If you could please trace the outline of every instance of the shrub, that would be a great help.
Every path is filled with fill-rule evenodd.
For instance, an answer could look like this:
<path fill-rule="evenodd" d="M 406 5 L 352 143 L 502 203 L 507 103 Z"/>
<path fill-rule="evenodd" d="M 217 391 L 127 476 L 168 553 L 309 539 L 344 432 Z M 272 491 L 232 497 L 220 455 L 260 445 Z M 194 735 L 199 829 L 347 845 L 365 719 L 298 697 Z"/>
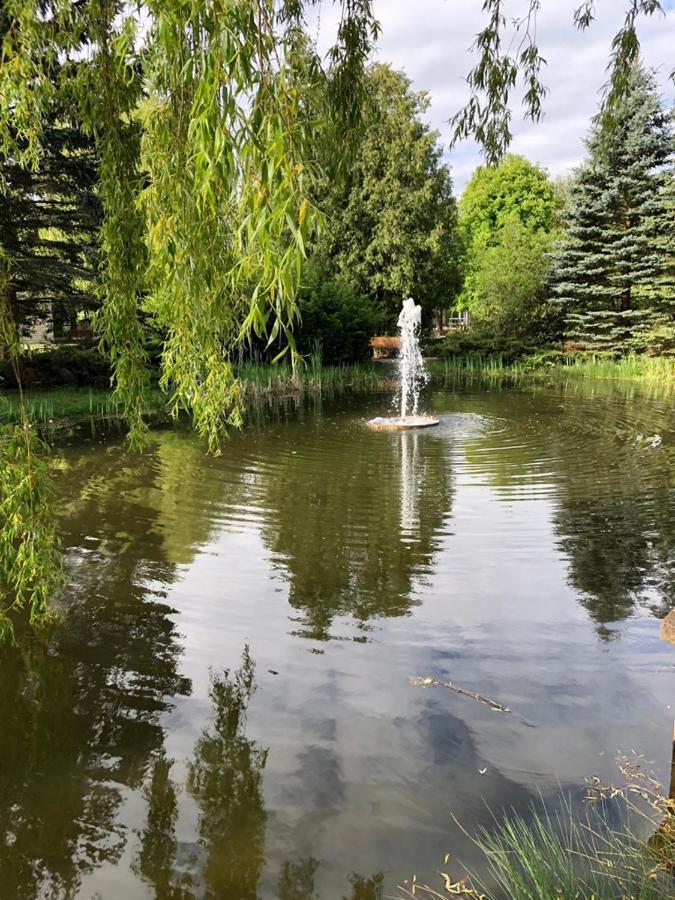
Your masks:
<path fill-rule="evenodd" d="M 504 365 L 516 361 L 541 349 L 541 342 L 534 339 L 528 339 L 499 334 L 488 328 L 474 328 L 467 332 L 451 332 L 438 342 L 433 353 L 443 358 L 478 355 L 482 356 L 501 355 Z"/>
<path fill-rule="evenodd" d="M 381 325 L 382 317 L 371 299 L 357 293 L 353 286 L 344 278 L 329 276 L 325 266 L 316 263 L 308 265 L 304 285 L 301 290 L 299 298 L 301 321 L 296 333 L 296 339 L 299 351 L 307 355 L 319 348 L 324 364 L 331 365 L 364 361 L 370 357 L 370 340 Z"/>
<path fill-rule="evenodd" d="M 58 386 L 85 386 L 108 387 L 110 383 L 110 365 L 97 349 L 87 349 L 71 346 L 61 346 L 47 351 L 27 353 L 20 358 L 20 367 L 22 382 L 26 387 L 35 386 L 49 387 Z M 18 387 L 12 366 L 9 361 L 0 361 L 0 387 L 12 389 Z"/>

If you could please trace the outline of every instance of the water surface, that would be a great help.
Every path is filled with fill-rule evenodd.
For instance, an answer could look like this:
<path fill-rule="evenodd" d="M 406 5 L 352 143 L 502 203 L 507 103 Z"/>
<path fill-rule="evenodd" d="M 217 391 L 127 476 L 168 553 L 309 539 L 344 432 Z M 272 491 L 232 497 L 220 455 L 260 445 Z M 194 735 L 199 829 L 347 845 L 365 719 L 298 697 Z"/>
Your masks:
<path fill-rule="evenodd" d="M 427 395 L 425 409 L 441 419 L 440 427 L 412 433 L 369 433 L 364 420 L 389 411 L 386 395 L 284 405 L 257 414 L 215 460 L 187 430 L 157 431 L 146 454 L 129 454 L 118 439 L 74 443 L 58 451 L 62 527 L 69 562 L 63 621 L 48 637 L 21 636 L 18 646 L 0 654 L 0 899 L 44 898 L 362 900 L 388 895 L 411 872 L 432 878 L 446 852 L 470 861 L 475 857 L 452 817 L 471 830 L 506 808 L 524 811 L 541 795 L 555 800 L 562 788 L 579 800 L 588 775 L 612 778 L 616 752 L 640 749 L 664 778 L 670 765 L 675 650 L 658 639 L 659 618 L 675 603 L 675 420 L 670 396 L 597 381 L 564 386 L 456 387 Z M 413 685 L 415 676 L 449 680 L 512 707 L 507 715 L 444 688 Z"/>

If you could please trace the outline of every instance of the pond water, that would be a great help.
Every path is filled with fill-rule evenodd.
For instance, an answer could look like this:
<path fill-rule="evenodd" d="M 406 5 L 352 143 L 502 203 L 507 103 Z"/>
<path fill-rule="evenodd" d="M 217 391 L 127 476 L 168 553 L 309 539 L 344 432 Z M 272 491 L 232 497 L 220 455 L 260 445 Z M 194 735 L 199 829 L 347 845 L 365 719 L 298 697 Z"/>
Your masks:
<path fill-rule="evenodd" d="M 433 879 L 447 851 L 458 875 L 457 858 L 475 862 L 475 853 L 453 818 L 470 832 L 507 808 L 525 811 L 541 796 L 554 802 L 562 790 L 581 803 L 585 776 L 614 777 L 616 751 L 641 750 L 661 778 L 670 770 L 675 649 L 659 639 L 659 620 L 675 600 L 675 420 L 671 397 L 603 382 L 549 386 L 455 386 L 426 395 L 424 410 L 440 418 L 440 427 L 412 433 L 370 433 L 364 420 L 389 410 L 387 395 L 282 405 L 258 412 L 215 460 L 186 429 L 158 431 L 145 455 L 128 454 L 119 438 L 74 443 L 56 451 L 69 579 L 61 600 L 66 616 L 48 637 L 21 635 L 17 647 L 0 652 L 0 898 L 195 898 L 307 900 L 388 896 L 409 875 Z M 512 708 L 505 714 L 443 687 L 410 683 L 425 676 L 450 681 Z"/>

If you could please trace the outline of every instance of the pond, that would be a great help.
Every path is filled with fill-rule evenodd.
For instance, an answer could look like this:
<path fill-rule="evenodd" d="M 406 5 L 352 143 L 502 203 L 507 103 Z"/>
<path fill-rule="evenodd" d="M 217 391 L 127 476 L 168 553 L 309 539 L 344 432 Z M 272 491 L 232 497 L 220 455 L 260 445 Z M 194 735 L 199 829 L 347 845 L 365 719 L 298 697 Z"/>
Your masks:
<path fill-rule="evenodd" d="M 441 420 L 438 428 L 409 433 L 370 433 L 364 420 L 389 411 L 387 394 L 270 405 L 229 441 L 221 458 L 209 458 L 196 437 L 181 428 L 154 432 L 148 452 L 130 455 L 119 438 L 78 441 L 56 450 L 68 581 L 61 600 L 65 616 L 48 636 L 24 634 L 0 655 L 0 898 L 200 898 L 305 900 L 388 896 L 411 873 L 432 879 L 450 852 L 449 869 L 476 861 L 468 833 L 510 809 L 526 812 L 541 796 L 554 804 L 562 792 L 581 803 L 586 776 L 614 777 L 616 752 L 639 749 L 664 780 L 670 767 L 675 649 L 659 639 L 659 621 L 675 599 L 675 421 L 671 396 L 605 382 L 454 385 L 428 393 L 423 406 Z M 415 677 L 449 681 L 511 708 L 507 714 L 445 687 L 415 684 Z"/>

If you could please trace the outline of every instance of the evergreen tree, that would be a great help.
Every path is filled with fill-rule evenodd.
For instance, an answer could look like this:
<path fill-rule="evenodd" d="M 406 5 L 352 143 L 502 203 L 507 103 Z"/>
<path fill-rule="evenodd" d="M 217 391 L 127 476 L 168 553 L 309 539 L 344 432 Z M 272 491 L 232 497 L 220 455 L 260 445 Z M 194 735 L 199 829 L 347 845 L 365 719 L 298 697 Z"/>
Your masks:
<path fill-rule="evenodd" d="M 23 334 L 28 333 L 36 323 L 43 322 L 59 337 L 66 325 L 74 325 L 79 311 L 93 309 L 98 305 L 95 284 L 99 229 L 102 219 L 102 207 L 96 191 L 97 161 L 92 142 L 82 131 L 55 112 L 43 132 L 44 151 L 39 171 L 30 171 L 8 160 L 4 168 L 6 191 L 0 194 L 0 243 L 11 257 L 10 288 L 15 319 Z"/>
<path fill-rule="evenodd" d="M 59 335 L 66 324 L 74 324 L 77 311 L 97 306 L 95 286 L 98 235 L 103 213 L 96 191 L 98 176 L 97 156 L 92 138 L 84 132 L 72 87 L 90 66 L 83 51 L 87 33 L 83 30 L 73 42 L 72 52 L 46 53 L 41 56 L 45 70 L 44 92 L 40 100 L 42 153 L 39 164 L 25 165 L 24 153 L 30 153 L 30 131 L 21 117 L 26 108 L 13 106 L 3 122 L 8 132 L 9 140 L 0 155 L 0 247 L 9 259 L 9 283 L 4 287 L 10 298 L 14 318 L 21 331 L 28 332 L 36 322 L 43 321 Z M 15 3 L 0 4 L 0 67 L 12 64 L 5 57 L 17 28 Z M 59 28 L 54 0 L 43 0 L 39 6 L 45 32 Z M 29 65 L 29 54 L 23 53 L 21 63 Z M 4 93 L 11 99 L 11 88 Z"/>
<path fill-rule="evenodd" d="M 428 312 L 450 306 L 457 288 L 456 208 L 449 171 L 440 163 L 441 151 L 436 136 L 420 118 L 428 104 L 427 95 L 410 90 L 410 80 L 402 73 L 381 64 L 370 68 L 367 83 L 371 103 L 364 130 L 348 177 L 330 202 L 330 232 L 323 250 L 334 262 L 338 272 L 351 280 L 359 293 L 372 297 L 390 325 L 395 324 L 402 299 L 410 295 Z"/>
<path fill-rule="evenodd" d="M 675 311 L 675 281 L 672 262 L 674 216 L 672 155 L 674 147 L 672 116 L 663 110 L 652 75 L 636 65 L 630 73 L 629 88 L 610 121 L 605 117 L 596 119 L 588 141 L 589 158 L 579 171 L 570 191 L 565 235 L 554 251 L 550 280 L 552 299 L 566 307 L 568 336 L 591 348 L 619 351 L 647 349 L 651 337 L 672 322 Z"/>

